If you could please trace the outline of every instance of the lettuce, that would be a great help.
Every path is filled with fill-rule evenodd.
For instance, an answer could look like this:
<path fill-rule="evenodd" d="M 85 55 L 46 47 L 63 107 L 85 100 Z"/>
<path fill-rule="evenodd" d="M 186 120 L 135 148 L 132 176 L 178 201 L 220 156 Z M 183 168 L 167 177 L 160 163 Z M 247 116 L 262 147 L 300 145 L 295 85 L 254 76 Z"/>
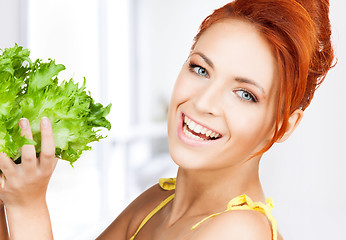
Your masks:
<path fill-rule="evenodd" d="M 20 161 L 21 154 L 20 149 L 24 144 L 35 144 L 36 152 L 39 153 L 41 149 L 40 142 L 40 121 L 43 116 L 47 117 L 51 120 L 56 147 L 56 157 L 69 161 L 72 165 L 81 155 L 83 151 L 92 149 L 88 144 L 105 137 L 98 133 L 104 128 L 110 130 L 111 124 L 106 118 L 110 111 L 111 104 L 105 107 L 101 104 L 95 102 L 85 88 L 85 77 L 82 87 L 71 79 L 58 84 L 57 74 L 66 68 L 61 64 L 56 64 L 54 60 L 49 59 L 47 63 L 39 59 L 33 62 L 29 57 L 30 51 L 16 44 L 13 48 L 8 48 L 4 50 L 0 56 L 0 152 L 4 152 L 15 161 Z M 33 141 L 20 136 L 20 130 L 18 126 L 19 119 L 25 117 L 30 121 L 33 137 Z"/>

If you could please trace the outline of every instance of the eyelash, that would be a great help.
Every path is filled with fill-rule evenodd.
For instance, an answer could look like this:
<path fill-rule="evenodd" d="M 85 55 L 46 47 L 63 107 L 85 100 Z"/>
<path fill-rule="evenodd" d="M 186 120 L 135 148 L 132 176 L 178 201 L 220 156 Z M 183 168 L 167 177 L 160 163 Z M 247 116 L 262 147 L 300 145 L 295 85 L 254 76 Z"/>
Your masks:
<path fill-rule="evenodd" d="M 251 102 L 253 103 L 257 103 L 258 101 L 257 97 L 254 94 L 247 90 L 242 88 L 238 89 L 237 88 L 234 92 L 237 94 L 241 101 Z M 208 71 L 204 68 L 198 65 L 191 62 L 189 64 L 189 70 L 193 73 L 198 75 L 199 76 L 205 77 L 209 77 L 209 75 Z M 251 99 L 252 100 L 247 100 L 242 97 L 236 93 L 239 91 L 242 91 L 250 95 Z M 199 68 L 204 70 L 205 71 L 207 75 L 205 76 L 198 73 L 195 69 L 195 68 Z"/>
<path fill-rule="evenodd" d="M 257 97 L 252 93 L 245 89 L 239 88 L 241 89 L 237 89 L 233 91 L 238 95 L 239 98 L 240 96 L 240 100 L 243 101 L 257 103 L 258 101 Z M 251 100 L 244 99 L 243 97 L 242 97 L 236 92 L 241 91 L 250 95 L 251 99 Z"/>
<path fill-rule="evenodd" d="M 207 77 L 208 79 L 209 75 L 208 71 L 204 68 L 198 65 L 191 62 L 189 64 L 189 70 L 193 73 L 199 75 L 197 76 Z M 206 75 L 199 74 L 195 69 L 195 68 L 199 68 L 204 70 L 206 73 Z"/>

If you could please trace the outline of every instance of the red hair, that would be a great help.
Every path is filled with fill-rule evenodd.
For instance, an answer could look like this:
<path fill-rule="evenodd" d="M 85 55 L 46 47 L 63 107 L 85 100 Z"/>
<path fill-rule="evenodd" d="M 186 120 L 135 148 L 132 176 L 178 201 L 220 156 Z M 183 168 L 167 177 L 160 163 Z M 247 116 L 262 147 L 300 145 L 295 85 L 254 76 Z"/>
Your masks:
<path fill-rule="evenodd" d="M 272 51 L 276 59 L 279 71 L 279 89 L 275 131 L 272 139 L 257 155 L 261 154 L 268 150 L 278 139 L 283 136 L 287 128 L 290 115 L 297 109 L 305 110 L 310 103 L 318 86 L 322 83 L 328 71 L 333 65 L 334 54 L 331 42 L 331 28 L 329 18 L 329 0 L 302 0 L 298 1 L 292 0 L 236 0 L 216 10 L 203 21 L 197 34 L 194 39 L 193 50 L 201 35 L 213 24 L 221 20 L 234 18 L 243 19 L 255 25 L 259 31 L 272 47 Z"/>

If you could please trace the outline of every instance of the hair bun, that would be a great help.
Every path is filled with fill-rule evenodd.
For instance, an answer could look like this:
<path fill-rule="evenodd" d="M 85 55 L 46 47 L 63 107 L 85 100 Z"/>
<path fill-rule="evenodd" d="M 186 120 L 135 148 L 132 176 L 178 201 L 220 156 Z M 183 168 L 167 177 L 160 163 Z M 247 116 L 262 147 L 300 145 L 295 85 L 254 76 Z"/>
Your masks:
<path fill-rule="evenodd" d="M 329 0 L 297 0 L 297 2 L 301 4 L 309 14 L 314 24 L 316 33 L 316 46 L 313 52 L 308 77 L 308 81 L 315 81 L 314 89 L 307 89 L 306 95 L 311 94 L 323 81 L 327 73 L 335 64 L 333 66 L 334 57 L 334 53 L 331 41 L 331 27 L 329 17 Z M 308 95 L 305 102 L 302 103 L 302 107 L 304 108 L 310 103 L 311 99 Z"/>

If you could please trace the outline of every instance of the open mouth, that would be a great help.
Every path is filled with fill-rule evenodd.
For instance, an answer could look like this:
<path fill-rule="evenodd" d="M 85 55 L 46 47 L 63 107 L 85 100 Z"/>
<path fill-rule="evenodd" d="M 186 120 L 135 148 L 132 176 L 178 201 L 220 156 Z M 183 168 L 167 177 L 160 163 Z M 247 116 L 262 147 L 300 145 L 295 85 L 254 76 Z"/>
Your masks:
<path fill-rule="evenodd" d="M 219 139 L 219 138 L 223 136 L 221 134 L 210 129 L 197 123 L 188 117 L 184 114 L 183 115 L 183 131 L 186 136 L 194 140 L 207 141 Z"/>

